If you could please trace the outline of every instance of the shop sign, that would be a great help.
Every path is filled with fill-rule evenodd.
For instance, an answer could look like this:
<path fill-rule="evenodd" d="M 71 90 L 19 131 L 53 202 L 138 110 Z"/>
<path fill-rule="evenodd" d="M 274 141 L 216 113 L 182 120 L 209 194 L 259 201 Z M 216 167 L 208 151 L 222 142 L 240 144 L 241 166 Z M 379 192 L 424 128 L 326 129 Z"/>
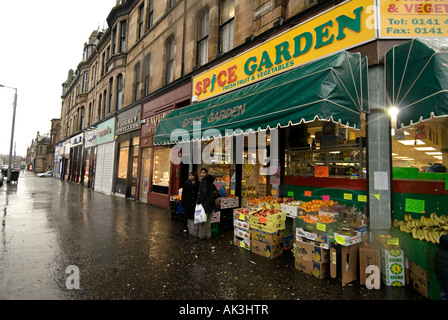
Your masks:
<path fill-rule="evenodd" d="M 375 39 L 374 17 L 375 13 L 374 6 L 374 0 L 351 0 L 331 9 L 285 32 L 270 40 L 263 43 L 216 67 L 193 78 L 193 90 L 192 95 L 199 101 L 224 93 L 231 91 L 278 74 L 308 62 L 333 54 L 338 51 L 350 48 Z"/>
<path fill-rule="evenodd" d="M 94 130 L 90 130 L 85 132 L 85 148 L 91 147 L 96 145 L 97 143 L 97 131 L 96 129 Z"/>
<path fill-rule="evenodd" d="M 83 142 L 83 133 L 80 134 L 72 138 L 71 139 L 71 147 L 75 147 L 81 145 Z"/>
<path fill-rule="evenodd" d="M 380 0 L 380 21 L 380 38 L 405 38 L 428 37 L 448 37 L 448 0 L 409 0 L 405 1 L 401 0 Z"/>
<path fill-rule="evenodd" d="M 157 127 L 161 120 L 166 117 L 167 113 L 163 111 L 163 113 L 155 115 L 145 119 L 145 124 L 142 128 L 142 136 L 152 135 L 156 133 Z"/>
<path fill-rule="evenodd" d="M 115 117 L 104 122 L 99 124 L 97 130 L 97 144 L 101 144 L 113 141 L 114 140 L 115 122 Z"/>
<path fill-rule="evenodd" d="M 141 110 L 138 109 L 134 110 L 129 110 L 129 111 L 118 116 L 115 134 L 118 135 L 133 131 L 140 129 L 140 111 Z"/>

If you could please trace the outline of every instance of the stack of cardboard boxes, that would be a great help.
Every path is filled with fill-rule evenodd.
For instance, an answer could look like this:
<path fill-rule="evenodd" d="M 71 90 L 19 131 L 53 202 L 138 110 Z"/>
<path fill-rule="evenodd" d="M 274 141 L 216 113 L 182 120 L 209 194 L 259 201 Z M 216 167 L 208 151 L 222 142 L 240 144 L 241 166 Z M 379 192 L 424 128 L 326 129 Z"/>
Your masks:
<path fill-rule="evenodd" d="M 283 246 L 285 237 L 284 233 L 285 229 L 286 216 L 286 212 L 281 211 L 275 214 L 269 214 L 265 217 L 255 216 L 256 211 L 250 213 L 249 220 L 251 231 L 251 252 L 258 254 L 270 259 L 280 256 L 283 252 Z"/>

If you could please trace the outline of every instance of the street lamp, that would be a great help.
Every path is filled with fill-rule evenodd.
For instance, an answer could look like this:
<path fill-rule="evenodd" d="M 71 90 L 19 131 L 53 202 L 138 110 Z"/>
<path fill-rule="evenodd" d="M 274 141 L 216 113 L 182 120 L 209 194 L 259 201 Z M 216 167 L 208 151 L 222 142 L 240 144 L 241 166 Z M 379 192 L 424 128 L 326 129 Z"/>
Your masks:
<path fill-rule="evenodd" d="M 15 91 L 13 107 L 13 116 L 12 121 L 11 138 L 10 145 L 9 160 L 9 164 L 7 174 L 7 183 L 10 183 L 11 181 L 11 176 L 12 156 L 12 152 L 14 136 L 15 118 L 17 102 L 17 88 L 10 87 L 6 86 L 0 84 L 0 87 L 8 88 L 16 90 Z"/>

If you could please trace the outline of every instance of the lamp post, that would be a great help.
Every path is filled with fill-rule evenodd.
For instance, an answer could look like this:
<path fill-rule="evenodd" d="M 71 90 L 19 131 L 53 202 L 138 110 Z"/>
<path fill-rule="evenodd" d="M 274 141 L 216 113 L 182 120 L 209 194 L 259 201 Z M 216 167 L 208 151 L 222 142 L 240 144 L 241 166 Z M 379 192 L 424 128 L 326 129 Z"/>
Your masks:
<path fill-rule="evenodd" d="M 12 156 L 12 152 L 14 136 L 15 118 L 17 102 L 17 88 L 10 87 L 6 86 L 0 84 L 0 87 L 8 88 L 16 90 L 15 91 L 14 99 L 13 108 L 12 127 L 11 132 L 10 151 L 9 154 L 9 164 L 7 174 L 7 183 L 10 183 L 11 181 L 11 176 Z"/>

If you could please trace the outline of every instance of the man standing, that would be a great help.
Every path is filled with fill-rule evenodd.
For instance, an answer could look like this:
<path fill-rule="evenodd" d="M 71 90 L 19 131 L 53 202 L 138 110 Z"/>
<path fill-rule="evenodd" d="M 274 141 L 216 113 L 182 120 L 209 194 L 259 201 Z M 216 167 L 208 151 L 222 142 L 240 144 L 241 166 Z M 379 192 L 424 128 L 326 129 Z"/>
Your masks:
<path fill-rule="evenodd" d="M 200 175 L 202 179 L 199 188 L 198 196 L 196 204 L 202 204 L 207 216 L 207 221 L 203 223 L 199 224 L 199 232 L 198 237 L 201 239 L 210 239 L 211 235 L 211 226 L 212 214 L 215 208 L 214 184 L 213 183 L 215 179 L 214 177 L 208 174 L 208 169 L 202 168 L 200 172 Z"/>

